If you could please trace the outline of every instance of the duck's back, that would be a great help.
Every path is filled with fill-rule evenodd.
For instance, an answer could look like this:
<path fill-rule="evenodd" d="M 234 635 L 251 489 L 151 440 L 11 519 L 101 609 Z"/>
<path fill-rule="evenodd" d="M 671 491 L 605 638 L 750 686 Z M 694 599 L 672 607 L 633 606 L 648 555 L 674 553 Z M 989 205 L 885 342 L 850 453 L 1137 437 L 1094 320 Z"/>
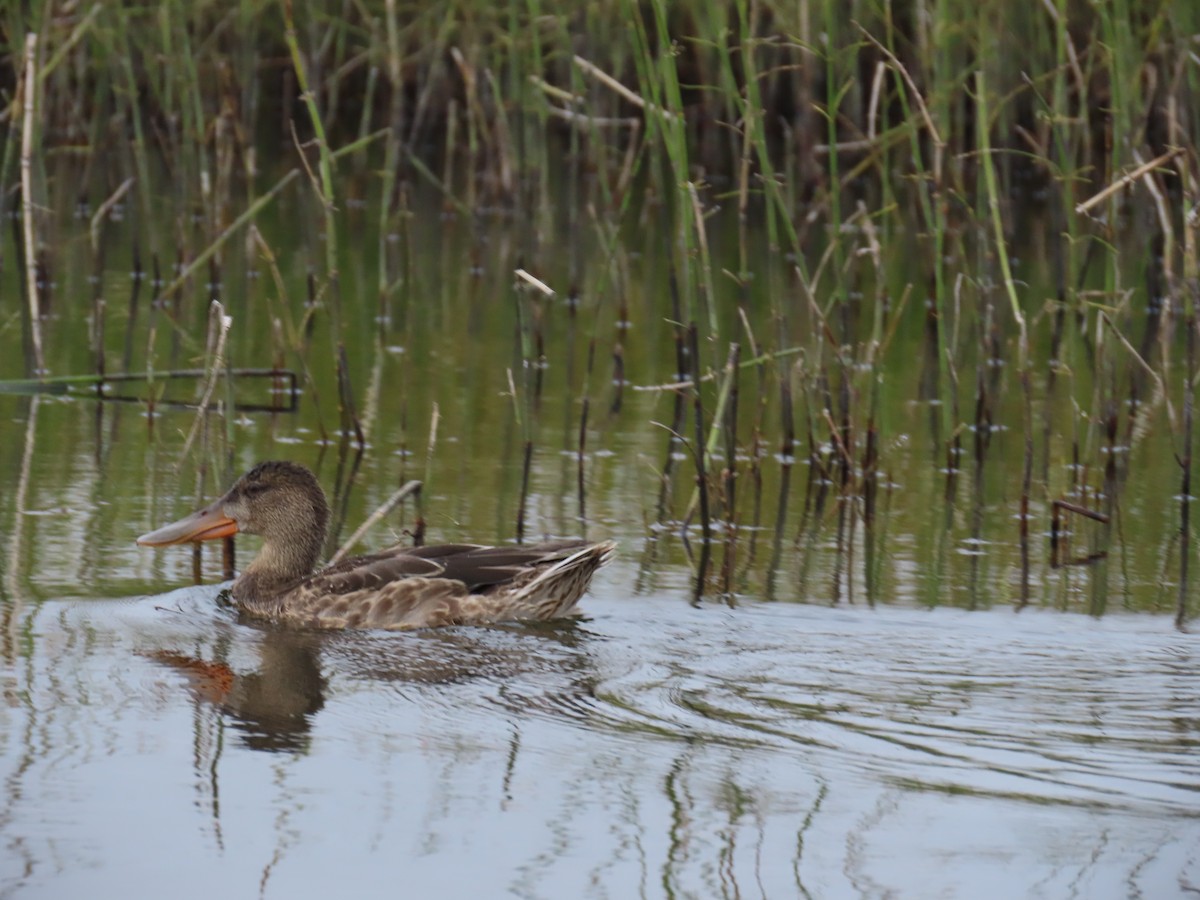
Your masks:
<path fill-rule="evenodd" d="M 552 619 L 568 614 L 588 587 L 595 571 L 611 557 L 615 543 L 570 540 L 500 547 L 460 544 L 392 548 L 379 553 L 342 561 L 311 576 L 267 604 L 244 604 L 246 612 L 319 628 L 375 628 L 392 630 L 525 619 Z"/>

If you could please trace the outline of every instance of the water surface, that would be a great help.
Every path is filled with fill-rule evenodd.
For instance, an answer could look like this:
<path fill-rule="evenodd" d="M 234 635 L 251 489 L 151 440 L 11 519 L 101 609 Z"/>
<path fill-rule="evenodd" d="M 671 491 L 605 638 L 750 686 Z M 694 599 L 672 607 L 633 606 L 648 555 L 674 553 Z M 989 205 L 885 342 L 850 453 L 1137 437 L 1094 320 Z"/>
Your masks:
<path fill-rule="evenodd" d="M 630 594 L 631 565 L 623 561 L 602 572 L 582 620 L 554 625 L 454 629 L 406 634 L 297 632 L 247 626 L 214 605 L 215 587 L 186 588 L 158 597 L 49 599 L 5 624 L 12 662 L 1 669 L 0 757 L 5 789 L 0 811 L 0 892 L 21 897 L 171 893 L 178 896 L 317 896 L 341 890 L 359 896 L 462 896 L 1165 897 L 1200 884 L 1199 643 L 1153 619 L 1113 615 L 1097 621 L 1061 613 L 835 609 L 788 604 L 691 605 L 672 593 Z"/>
<path fill-rule="evenodd" d="M 1146 408 L 1124 447 L 1072 425 L 1073 406 L 1091 395 L 1085 368 L 1052 399 L 1039 361 L 1037 423 L 1053 420 L 1031 497 L 1030 606 L 1015 614 L 1023 574 L 1018 522 L 1024 439 L 1019 392 L 999 392 L 990 448 L 949 472 L 937 406 L 921 398 L 921 315 L 898 326 L 879 378 L 879 504 L 868 531 L 859 486 L 839 497 L 813 468 L 836 460 L 818 401 L 813 322 L 797 309 L 783 336 L 806 351 L 794 373 L 802 444 L 793 458 L 779 454 L 778 370 L 745 372 L 736 447 L 738 505 L 731 525 L 717 520 L 712 564 L 695 603 L 699 533 L 687 447 L 669 442 L 676 379 L 665 262 L 630 251 L 621 295 L 585 292 L 576 317 L 564 302 L 513 293 L 517 252 L 502 232 L 428 213 L 401 240 L 414 264 L 401 295 L 375 303 L 376 242 L 354 242 L 342 255 L 348 373 L 365 439 L 361 448 L 339 422 L 329 317 L 322 312 L 307 343 L 291 331 L 302 318 L 308 265 L 302 202 L 285 198 L 258 222 L 280 252 L 280 282 L 261 276 L 254 251 L 229 249 L 223 264 L 231 365 L 307 368 L 296 411 L 197 414 L 166 400 L 196 400 L 197 383 L 176 384 L 157 404 L 0 392 L 0 896 L 122 895 L 555 897 L 1168 897 L 1200 887 L 1200 643 L 1151 611 L 1174 607 L 1178 566 L 1178 469 L 1161 410 Z M 577 535 L 621 543 L 575 622 L 392 634 L 317 634 L 243 623 L 217 604 L 220 554 L 204 553 L 195 587 L 190 549 L 138 549 L 133 538 L 210 498 L 258 460 L 282 457 L 310 464 L 332 495 L 339 522 L 330 550 L 407 479 L 420 478 L 427 540 L 513 541 L 521 508 L 527 537 Z M 202 364 L 207 292 L 197 284 L 171 325 L 163 305 L 130 319 L 131 274 L 107 272 L 107 368 L 120 369 L 129 321 L 130 369 Z M 54 374 L 93 370 L 88 243 L 63 242 L 57 300 L 45 323 Z M 1098 505 L 1105 461 L 1125 457 L 1113 527 L 1070 522 L 1076 551 L 1108 554 L 1089 566 L 1051 568 L 1047 530 L 1054 498 Z M 769 272 L 751 286 L 745 319 L 762 335 L 775 334 L 767 285 L 787 282 Z M 364 549 L 408 539 L 418 513 L 406 505 L 365 537 Z M 20 331 L 13 317 L 0 330 L 0 378 L 22 375 Z M 517 324 L 541 318 L 545 352 L 531 360 Z M 536 271 L 559 289 L 571 282 L 566 258 L 550 257 Z M 919 266 L 898 253 L 889 268 L 898 298 Z M 136 235 L 113 223 L 109 259 L 122 259 Z M 1021 269 L 1031 292 L 1050 291 L 1047 265 Z M 264 400 L 252 384 L 222 385 L 218 397 Z M 346 208 L 343 235 L 377 220 Z M 719 440 L 710 459 L 716 485 L 729 448 Z M 521 503 L 525 446 L 531 446 L 529 491 Z M 668 452 L 677 474 L 659 503 Z M 716 366 L 728 349 L 712 343 L 704 357 Z M 17 297 L 14 275 L 2 270 L 0 288 Z M 739 322 L 727 295 L 720 315 Z"/>

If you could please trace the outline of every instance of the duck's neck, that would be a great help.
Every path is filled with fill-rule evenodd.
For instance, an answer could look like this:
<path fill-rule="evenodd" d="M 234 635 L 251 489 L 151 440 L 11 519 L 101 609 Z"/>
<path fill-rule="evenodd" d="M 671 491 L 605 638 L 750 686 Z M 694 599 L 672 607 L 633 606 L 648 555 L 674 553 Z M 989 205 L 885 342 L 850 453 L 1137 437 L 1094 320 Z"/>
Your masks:
<path fill-rule="evenodd" d="M 238 604 L 250 611 L 269 614 L 277 602 L 285 592 L 312 573 L 321 552 L 323 534 L 311 532 L 302 536 L 293 536 L 283 540 L 266 540 L 257 556 L 235 581 L 231 589 L 231 595 Z"/>

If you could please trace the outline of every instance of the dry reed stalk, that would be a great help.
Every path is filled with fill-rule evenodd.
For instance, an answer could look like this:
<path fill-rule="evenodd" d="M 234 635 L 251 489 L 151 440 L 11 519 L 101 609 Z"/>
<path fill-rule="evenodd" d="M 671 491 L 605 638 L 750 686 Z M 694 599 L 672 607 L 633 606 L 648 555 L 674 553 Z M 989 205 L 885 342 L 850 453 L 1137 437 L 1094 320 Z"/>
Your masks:
<path fill-rule="evenodd" d="M 586 441 L 590 410 L 590 395 L 588 387 L 592 377 L 595 355 L 596 341 L 594 336 L 589 342 L 585 373 L 584 387 L 578 437 L 577 466 L 577 490 L 578 494 L 579 518 L 581 522 L 586 522 L 585 464 L 586 460 Z"/>
<path fill-rule="evenodd" d="M 1200 324 L 1197 306 L 1200 302 L 1200 251 L 1197 246 L 1197 233 L 1200 229 L 1200 185 L 1192 158 L 1186 157 L 1179 165 L 1184 197 L 1191 203 L 1191 213 L 1185 216 L 1183 226 L 1183 277 L 1181 289 L 1184 294 L 1185 324 L 1187 331 L 1187 366 L 1184 390 L 1184 445 L 1180 461 L 1181 473 L 1180 574 L 1176 602 L 1175 627 L 1183 631 L 1187 624 L 1190 560 L 1192 552 L 1190 510 L 1192 473 L 1193 431 L 1197 361 L 1196 356 L 1196 332 Z M 1177 134 L 1179 127 L 1178 116 L 1171 115 L 1172 127 Z"/>
<path fill-rule="evenodd" d="M 1034 456 L 1033 427 L 1033 402 L 1032 379 L 1029 367 L 1024 367 L 1020 374 L 1023 399 L 1024 444 L 1021 491 L 1019 513 L 1019 535 L 1021 570 L 1021 585 L 1018 607 L 1025 607 L 1031 600 L 1031 561 L 1029 531 L 1029 512 Z"/>
<path fill-rule="evenodd" d="M 3 581 L 8 602 L 0 605 L 0 657 L 10 662 L 16 658 L 18 627 L 21 622 L 25 598 L 28 594 L 21 580 L 22 562 L 25 557 L 25 536 L 32 519 L 26 516 L 32 468 L 37 458 L 36 435 L 41 396 L 36 394 L 31 400 L 26 421 L 20 468 L 12 501 L 15 514 L 12 528 L 6 539 L 7 563 L 4 568 Z"/>
<path fill-rule="evenodd" d="M 365 533 L 393 510 L 406 498 L 415 494 L 419 495 L 422 487 L 422 482 L 415 480 L 410 480 L 395 492 L 368 517 L 350 537 L 345 540 L 329 561 L 329 565 L 334 565 L 341 561 L 347 554 L 359 541 Z"/>
<path fill-rule="evenodd" d="M 178 469 L 186 458 L 207 415 L 218 377 L 224 368 L 224 360 L 226 340 L 233 322 L 232 317 L 225 315 L 224 309 L 220 302 L 214 300 L 210 307 L 211 331 L 215 333 L 210 344 L 213 348 L 208 369 L 208 374 L 196 415 L 179 456 Z"/>
<path fill-rule="evenodd" d="M 97 241 L 93 246 L 93 260 L 92 285 L 93 289 L 91 323 L 94 364 L 97 378 L 97 394 L 102 391 L 103 379 L 105 372 L 104 337 L 105 315 L 105 302 L 103 292 L 103 282 L 105 254 L 102 241 Z"/>
<path fill-rule="evenodd" d="M 526 509 L 530 484 L 533 454 L 533 440 L 528 438 L 524 442 L 521 487 L 518 505 L 518 512 L 516 524 L 516 542 L 520 545 L 524 540 L 526 523 Z"/>
<path fill-rule="evenodd" d="M 724 418 L 725 446 L 726 461 L 722 474 L 725 510 L 728 526 L 732 529 L 736 526 L 736 522 L 737 440 L 739 393 L 740 345 L 735 343 L 730 346 L 729 356 L 725 366 L 726 376 L 730 381 L 728 392 L 728 401 Z"/>
<path fill-rule="evenodd" d="M 1108 199 L 1113 195 L 1157 168 L 1163 166 L 1186 151 L 1181 147 L 1176 147 L 1169 150 L 1152 160 L 1136 167 L 1115 180 L 1103 189 L 1088 199 L 1076 205 L 1075 210 L 1076 214 L 1082 214 Z"/>
<path fill-rule="evenodd" d="M 127 319 L 122 360 L 122 371 L 129 371 L 132 364 L 133 340 L 136 325 L 138 318 L 141 289 L 145 276 L 142 263 L 139 243 L 135 240 L 132 251 L 133 255 L 131 270 L 132 275 L 131 280 Z"/>
<path fill-rule="evenodd" d="M 182 266 L 176 277 L 156 294 L 159 300 L 178 290 L 198 268 L 208 262 L 239 229 L 253 220 L 257 214 L 300 174 L 300 169 L 292 169 L 280 179 L 266 193 L 262 195 L 214 239 L 193 259 L 186 266 Z"/>
<path fill-rule="evenodd" d="M 1157 393 L 1163 400 L 1172 432 L 1178 433 L 1178 423 L 1173 405 L 1171 401 L 1162 377 L 1142 356 L 1117 327 L 1106 313 L 1101 311 L 1099 315 L 1100 320 L 1139 365 L 1142 370 L 1155 382 Z"/>
<path fill-rule="evenodd" d="M 31 32 L 26 35 L 24 75 L 21 92 L 23 120 L 20 158 L 26 287 L 34 358 L 34 374 L 40 376 L 46 372 L 40 321 L 41 312 L 38 291 L 36 252 L 35 206 L 32 193 L 32 163 L 37 89 L 36 62 L 37 33 Z"/>
<path fill-rule="evenodd" d="M 440 411 L 437 402 L 432 404 L 430 419 L 429 434 L 426 447 L 425 474 L 422 484 L 427 486 L 431 480 L 434 454 L 437 446 L 438 428 L 440 420 Z M 415 547 L 423 545 L 426 526 L 423 514 L 423 499 L 424 489 L 416 495 L 416 519 L 413 530 L 413 541 Z"/>
<path fill-rule="evenodd" d="M 936 147 L 934 175 L 936 182 L 941 183 L 941 171 L 942 153 L 946 144 L 935 124 L 927 106 L 923 95 L 907 69 L 895 54 L 872 35 L 856 21 L 855 26 L 867 40 L 877 48 L 887 59 L 889 63 L 903 78 L 916 102 L 923 122 Z"/>
<path fill-rule="evenodd" d="M 693 456 L 696 468 L 696 476 L 700 521 L 703 536 L 702 563 L 699 573 L 697 588 L 698 596 L 710 549 L 711 537 L 711 525 L 709 501 L 703 404 L 700 385 L 698 330 L 695 321 L 688 325 L 688 338 L 692 368 L 693 382 L 692 392 L 693 406 L 694 440 Z"/>
<path fill-rule="evenodd" d="M 724 546 L 722 562 L 722 588 L 727 595 L 731 594 L 737 542 L 736 490 L 738 474 L 737 463 L 737 437 L 739 394 L 740 345 L 735 343 L 731 345 L 726 367 L 726 376 L 729 382 L 727 407 L 724 417 L 725 447 L 725 464 L 722 473 L 726 527 L 726 540 Z"/>
<path fill-rule="evenodd" d="M 616 416 L 621 410 L 623 401 L 623 394 L 626 383 L 624 356 L 624 348 L 622 342 L 616 341 L 612 352 L 613 370 L 612 381 L 614 390 L 610 408 L 610 415 Z"/>
<path fill-rule="evenodd" d="M 587 74 L 612 91 L 645 112 L 652 112 L 657 114 L 667 121 L 674 121 L 677 117 L 671 112 L 646 101 L 636 93 L 589 61 L 576 54 L 572 57 L 575 65 Z"/>
<path fill-rule="evenodd" d="M 1177 591 L 1175 625 L 1177 629 L 1183 630 L 1186 622 L 1189 575 L 1189 564 L 1191 555 L 1190 524 L 1191 481 L 1194 399 L 1194 375 L 1196 371 L 1196 339 L 1197 319 L 1192 308 L 1195 302 L 1194 297 L 1189 304 L 1189 312 L 1185 319 L 1186 335 L 1186 359 L 1187 373 L 1184 390 L 1184 418 L 1183 449 L 1177 460 L 1181 470 L 1180 509 L 1180 570 Z"/>
<path fill-rule="evenodd" d="M 360 452 L 365 448 L 365 436 L 357 411 L 350 379 L 349 365 L 344 342 L 338 341 L 336 352 L 336 366 L 342 434 L 347 438 L 352 431 Z"/>
<path fill-rule="evenodd" d="M 577 478 L 578 516 L 581 521 L 586 521 L 585 467 L 586 441 L 590 404 L 589 398 L 585 396 L 583 400 L 578 435 L 577 464 Z"/>

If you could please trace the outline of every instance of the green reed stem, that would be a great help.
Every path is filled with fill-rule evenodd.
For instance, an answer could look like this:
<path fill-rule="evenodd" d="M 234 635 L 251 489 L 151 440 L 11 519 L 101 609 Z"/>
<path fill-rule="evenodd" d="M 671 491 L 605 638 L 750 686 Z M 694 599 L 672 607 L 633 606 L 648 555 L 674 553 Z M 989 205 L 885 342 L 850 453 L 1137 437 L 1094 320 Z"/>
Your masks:
<path fill-rule="evenodd" d="M 978 69 L 975 76 L 975 101 L 977 105 L 977 138 L 983 175 L 986 187 L 988 206 L 996 252 L 999 261 L 1003 283 L 1010 303 L 1011 312 L 1019 330 L 1019 370 L 1023 372 L 1028 364 L 1028 342 L 1026 321 L 1022 311 L 1011 269 L 1001 215 L 999 192 L 990 141 L 990 119 L 987 92 L 983 70 Z"/>
<path fill-rule="evenodd" d="M 308 112 L 318 148 L 319 158 L 320 196 L 324 212 L 325 232 L 326 277 L 335 281 L 338 274 L 338 245 L 334 199 L 333 156 L 316 100 L 299 47 L 292 10 L 292 0 L 284 0 L 285 37 L 302 98 Z M 333 332 L 337 339 L 342 338 L 342 326 L 339 305 L 336 301 L 332 305 Z"/>

